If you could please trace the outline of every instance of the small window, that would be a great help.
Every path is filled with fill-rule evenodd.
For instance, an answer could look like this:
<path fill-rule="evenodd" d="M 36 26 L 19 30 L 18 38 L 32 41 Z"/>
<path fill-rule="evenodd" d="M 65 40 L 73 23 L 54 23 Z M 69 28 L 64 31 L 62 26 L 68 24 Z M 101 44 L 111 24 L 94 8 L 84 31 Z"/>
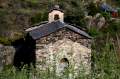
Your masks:
<path fill-rule="evenodd" d="M 54 16 L 54 20 L 59 20 L 60 19 L 58 14 L 57 14 Z"/>

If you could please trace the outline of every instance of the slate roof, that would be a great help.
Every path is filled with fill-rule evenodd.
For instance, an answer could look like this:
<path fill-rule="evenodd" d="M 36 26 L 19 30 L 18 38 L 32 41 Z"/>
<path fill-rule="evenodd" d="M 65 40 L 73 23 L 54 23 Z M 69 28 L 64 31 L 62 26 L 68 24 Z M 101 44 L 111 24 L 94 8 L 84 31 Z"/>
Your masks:
<path fill-rule="evenodd" d="M 63 23 L 59 21 L 55 21 L 51 23 L 42 24 L 33 28 L 26 29 L 26 33 L 27 31 L 30 35 L 30 37 L 31 35 L 33 39 L 36 40 L 43 37 L 48 35 L 52 33 L 57 31 L 62 28 L 67 28 L 77 33 L 90 39 L 91 39 L 91 35 L 90 37 L 85 31 L 83 31 L 76 27 L 70 25 L 66 23 Z"/>

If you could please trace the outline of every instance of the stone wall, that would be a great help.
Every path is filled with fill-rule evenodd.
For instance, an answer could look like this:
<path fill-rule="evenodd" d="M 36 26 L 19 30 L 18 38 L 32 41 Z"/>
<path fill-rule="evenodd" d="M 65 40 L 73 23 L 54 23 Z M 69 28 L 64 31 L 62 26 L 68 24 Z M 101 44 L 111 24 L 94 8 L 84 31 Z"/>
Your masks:
<path fill-rule="evenodd" d="M 49 56 L 51 57 L 47 57 L 48 62 L 49 66 L 51 63 L 51 65 L 55 62 L 56 62 L 57 70 L 59 74 L 59 70 L 60 60 L 64 58 L 67 58 L 69 62 L 69 66 L 70 65 L 75 67 L 73 68 L 76 72 L 77 71 L 81 68 L 84 68 L 86 72 L 87 71 L 90 71 L 90 66 L 91 66 L 90 62 L 91 58 L 91 49 L 89 49 L 86 47 L 80 44 L 81 43 L 74 42 L 68 39 L 62 39 L 64 40 L 60 40 L 56 42 L 53 44 L 51 44 L 47 45 L 47 49 L 48 49 L 47 51 L 49 52 L 48 55 Z"/>
<path fill-rule="evenodd" d="M 57 66 L 59 66 L 59 63 L 62 58 L 67 58 L 71 65 L 75 65 L 74 68 L 75 70 L 79 70 L 77 69 L 79 68 L 81 64 L 83 64 L 86 70 L 86 71 L 90 71 L 90 67 L 91 53 L 91 40 L 86 38 L 86 37 L 80 35 L 68 29 L 62 29 L 58 31 L 47 36 L 40 39 L 36 41 L 36 48 L 37 46 L 36 53 L 36 60 L 37 58 L 36 66 L 41 69 L 42 68 L 44 69 L 48 67 L 48 66 L 52 66 L 56 63 L 57 70 L 59 70 Z"/>
<path fill-rule="evenodd" d="M 80 44 L 85 46 L 89 48 L 91 48 L 91 39 L 87 39 L 87 38 L 72 31 L 66 28 L 62 29 L 60 29 L 60 30 L 49 35 L 39 39 L 39 40 L 36 41 L 36 44 L 39 44 L 42 48 L 42 44 L 43 46 L 49 44 L 49 43 L 53 43 L 59 40 L 63 40 L 61 39 L 66 38 L 72 40 L 74 42 L 80 43 Z"/>

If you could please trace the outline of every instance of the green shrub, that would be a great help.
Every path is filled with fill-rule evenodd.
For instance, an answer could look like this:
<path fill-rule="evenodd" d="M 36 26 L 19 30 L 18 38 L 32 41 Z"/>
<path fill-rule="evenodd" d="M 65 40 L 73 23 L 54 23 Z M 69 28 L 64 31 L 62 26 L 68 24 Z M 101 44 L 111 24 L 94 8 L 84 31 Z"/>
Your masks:
<path fill-rule="evenodd" d="M 26 1 L 34 4 L 39 2 L 39 0 L 24 0 Z"/>
<path fill-rule="evenodd" d="M 38 23 L 40 23 L 42 21 L 47 21 L 48 16 L 47 13 L 47 12 L 42 12 L 44 13 L 38 13 L 31 17 L 31 23 L 32 25 Z"/>
<path fill-rule="evenodd" d="M 100 32 L 97 28 L 93 27 L 89 29 L 88 28 L 88 32 L 92 37 L 96 37 L 102 34 L 102 32 Z"/>
<path fill-rule="evenodd" d="M 96 4 L 92 2 L 88 5 L 88 7 L 87 8 L 89 13 L 88 14 L 93 16 L 100 12 L 100 10 L 97 6 L 96 8 Z"/>
<path fill-rule="evenodd" d="M 32 13 L 32 10 L 28 8 L 29 9 L 19 9 L 18 8 L 17 13 L 28 14 L 28 15 Z"/>
<path fill-rule="evenodd" d="M 120 0 L 115 0 L 119 3 L 120 3 Z"/>
<path fill-rule="evenodd" d="M 7 10 L 3 9 L 0 9 L 0 17 L 2 17 L 8 14 Z"/>
<path fill-rule="evenodd" d="M 106 21 L 108 21 L 109 22 L 111 17 L 110 13 L 105 12 L 101 12 L 102 16 L 105 17 Z"/>
<path fill-rule="evenodd" d="M 0 37 L 0 43 L 6 45 L 10 45 L 11 43 L 11 41 L 6 37 Z"/>
<path fill-rule="evenodd" d="M 2 35 L 0 38 L 0 43 L 6 45 L 11 45 L 12 41 L 13 43 L 14 41 L 24 37 L 24 35 L 23 34 L 18 32 L 14 32 L 14 35 L 12 36 L 7 36 L 9 37 L 5 36 L 3 37 Z"/>
<path fill-rule="evenodd" d="M 112 21 L 114 22 L 110 22 L 106 29 L 104 29 L 103 33 L 108 33 L 112 36 L 115 35 L 117 35 L 115 34 L 120 32 L 120 22 L 118 22 Z"/>

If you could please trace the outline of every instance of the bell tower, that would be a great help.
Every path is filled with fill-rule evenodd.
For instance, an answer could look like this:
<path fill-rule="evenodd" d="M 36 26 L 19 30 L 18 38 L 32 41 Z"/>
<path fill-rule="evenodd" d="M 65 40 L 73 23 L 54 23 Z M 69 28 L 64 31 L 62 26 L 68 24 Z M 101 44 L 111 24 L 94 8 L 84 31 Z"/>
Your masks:
<path fill-rule="evenodd" d="M 55 5 L 50 11 L 49 14 L 49 18 L 48 19 L 49 23 L 53 22 L 57 20 L 61 21 L 59 22 L 64 22 L 64 12 L 60 9 L 59 5 Z"/>

